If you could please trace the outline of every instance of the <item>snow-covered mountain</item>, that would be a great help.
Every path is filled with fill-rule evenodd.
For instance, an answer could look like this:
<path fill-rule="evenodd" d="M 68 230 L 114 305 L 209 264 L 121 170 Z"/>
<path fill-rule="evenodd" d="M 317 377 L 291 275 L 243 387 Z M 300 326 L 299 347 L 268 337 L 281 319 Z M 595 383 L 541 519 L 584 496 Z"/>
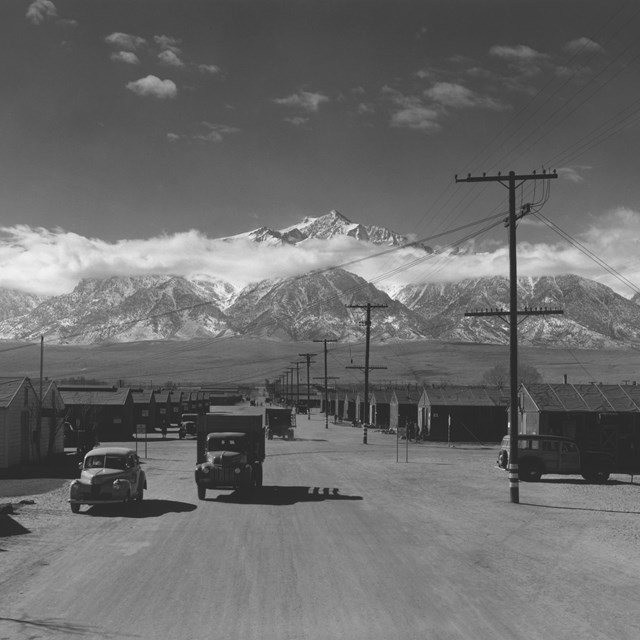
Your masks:
<path fill-rule="evenodd" d="M 441 340 L 508 344 L 509 326 L 496 317 L 465 317 L 466 312 L 481 309 L 508 309 L 509 285 L 507 278 L 487 278 L 454 283 L 403 287 L 394 299 L 360 277 L 340 268 L 298 277 L 258 282 L 238 291 L 226 283 L 200 277 L 191 280 L 168 276 L 149 276 L 82 280 L 70 294 L 52 297 L 29 309 L 37 300 L 27 300 L 16 308 L 16 316 L 0 321 L 0 340 L 36 341 L 43 334 L 49 342 L 83 344 L 145 340 L 187 340 L 195 337 L 250 336 L 289 341 L 329 338 L 361 341 L 364 335 L 365 304 L 378 305 L 372 316 L 371 336 L 374 341 L 434 339 Z M 598 348 L 640 344 L 640 307 L 603 285 L 574 275 L 556 277 L 526 278 L 519 279 L 519 309 L 542 307 L 563 309 L 564 315 L 531 316 L 518 325 L 520 344 L 581 348 Z M 0 290 L 0 299 L 7 294 Z"/>
<path fill-rule="evenodd" d="M 262 242 L 274 244 L 298 244 L 310 239 L 316 239 L 327 240 L 339 236 L 349 236 L 355 239 L 379 245 L 400 246 L 410 244 L 410 240 L 405 236 L 396 233 L 384 227 L 354 223 L 335 209 L 328 214 L 318 217 L 306 217 L 299 223 L 280 230 L 273 230 L 267 227 L 262 227 L 246 233 L 224 238 L 229 242 L 242 238 L 247 238 L 256 242 Z M 424 246 L 425 251 L 432 251 L 429 247 Z"/>

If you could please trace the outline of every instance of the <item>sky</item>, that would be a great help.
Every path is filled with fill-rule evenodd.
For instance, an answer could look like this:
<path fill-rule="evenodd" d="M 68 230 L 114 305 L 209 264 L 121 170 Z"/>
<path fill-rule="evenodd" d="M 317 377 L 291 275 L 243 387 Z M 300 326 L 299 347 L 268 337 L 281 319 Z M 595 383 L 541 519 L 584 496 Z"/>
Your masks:
<path fill-rule="evenodd" d="M 518 222 L 518 273 L 530 276 L 574 273 L 603 282 L 628 298 L 640 290 L 640 181 L 637 176 L 640 135 L 640 3 L 633 0 L 20 0 L 2 0 L 0 10 L 0 286 L 45 295 L 69 293 L 81 278 L 155 273 L 223 278 L 238 286 L 267 277 L 280 277 L 369 257 L 354 270 L 390 288 L 402 284 L 508 274 L 508 232 L 502 221 L 508 209 L 508 192 L 503 182 L 456 182 L 455 177 L 555 172 L 558 178 L 520 181 L 516 196 L 518 210 L 530 203 L 532 212 Z M 279 229 L 337 210 L 354 222 L 387 227 L 439 250 L 428 259 L 413 248 L 372 258 L 373 250 L 344 240 L 285 248 L 229 245 L 218 239 L 264 226 Z"/>

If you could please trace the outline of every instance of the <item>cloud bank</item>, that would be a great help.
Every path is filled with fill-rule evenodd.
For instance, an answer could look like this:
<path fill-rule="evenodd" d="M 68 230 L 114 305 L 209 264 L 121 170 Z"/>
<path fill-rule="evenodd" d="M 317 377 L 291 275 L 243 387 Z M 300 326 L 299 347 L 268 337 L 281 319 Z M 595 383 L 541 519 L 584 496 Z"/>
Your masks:
<path fill-rule="evenodd" d="M 392 251 L 344 236 L 326 240 L 310 240 L 294 246 L 256 243 L 244 237 L 228 240 L 210 238 L 196 230 L 142 239 L 123 239 L 112 243 L 57 229 L 34 228 L 24 225 L 0 228 L 0 287 L 44 295 L 56 295 L 71 292 L 81 278 L 98 278 L 163 274 L 191 277 L 203 275 L 224 280 L 238 287 L 265 279 L 285 277 L 341 266 L 371 281 L 379 287 L 390 290 L 409 283 L 436 282 L 451 282 L 483 276 L 508 275 L 508 246 L 479 247 L 470 245 L 457 252 L 446 251 L 427 254 L 416 246 Z M 640 287 L 640 260 L 628 256 L 640 256 L 640 213 L 627 209 L 619 209 L 593 220 L 577 240 L 613 269 Z M 556 243 L 519 243 L 518 248 L 518 272 L 520 276 L 549 276 L 573 273 L 602 282 L 628 298 L 634 292 L 574 246 L 563 241 Z"/>

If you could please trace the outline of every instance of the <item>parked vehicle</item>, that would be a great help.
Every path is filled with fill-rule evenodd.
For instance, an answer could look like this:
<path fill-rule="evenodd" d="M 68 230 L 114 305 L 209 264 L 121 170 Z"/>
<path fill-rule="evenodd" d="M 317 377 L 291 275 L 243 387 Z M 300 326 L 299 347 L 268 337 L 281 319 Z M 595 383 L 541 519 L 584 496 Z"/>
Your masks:
<path fill-rule="evenodd" d="M 179 432 L 189 435 L 196 436 L 197 434 L 197 428 L 198 414 L 194 413 L 184 413 L 181 417 L 181 421 L 179 427 Z"/>
<path fill-rule="evenodd" d="M 121 503 L 126 505 L 133 500 L 142 501 L 147 484 L 146 474 L 141 468 L 141 463 L 135 451 L 124 447 L 98 447 L 88 452 L 79 466 L 81 472 L 80 477 L 71 483 L 69 503 L 73 513 L 78 513 L 82 504 L 88 505 Z"/>
<path fill-rule="evenodd" d="M 265 429 L 263 425 L 263 410 L 248 409 L 206 414 L 198 424 L 197 461 L 195 476 L 199 499 L 204 501 L 207 489 L 234 489 L 248 491 L 261 487 L 263 482 L 263 464 L 265 457 Z"/>
<path fill-rule="evenodd" d="M 265 409 L 265 418 L 267 430 L 267 437 L 271 440 L 274 435 L 291 440 L 294 440 L 296 421 L 295 414 L 288 408 L 270 408 Z"/>
<path fill-rule="evenodd" d="M 521 434 L 518 437 L 518 461 L 519 479 L 534 482 L 540 480 L 541 476 L 547 474 L 570 475 L 582 475 L 584 479 L 590 482 L 602 482 L 607 480 L 613 468 L 613 461 L 610 455 L 604 452 L 594 451 L 581 451 L 573 440 L 561 436 Z M 503 438 L 498 456 L 498 467 L 508 469 L 510 450 L 510 435 Z"/>

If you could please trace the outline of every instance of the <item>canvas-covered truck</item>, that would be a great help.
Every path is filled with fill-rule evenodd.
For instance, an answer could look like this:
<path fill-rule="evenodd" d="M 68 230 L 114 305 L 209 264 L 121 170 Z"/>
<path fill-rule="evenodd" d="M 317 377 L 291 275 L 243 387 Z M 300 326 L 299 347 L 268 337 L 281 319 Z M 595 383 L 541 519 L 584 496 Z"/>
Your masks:
<path fill-rule="evenodd" d="M 284 408 L 270 407 L 265 410 L 265 419 L 268 439 L 272 440 L 274 435 L 291 440 L 293 440 L 295 432 L 294 430 L 296 425 L 295 415 L 290 408 Z"/>
<path fill-rule="evenodd" d="M 265 457 L 265 440 L 264 411 L 249 407 L 233 410 L 208 413 L 199 417 L 197 427 L 197 462 L 195 472 L 195 479 L 199 499 L 204 501 L 207 489 L 232 489 L 244 491 L 250 491 L 262 486 L 263 478 L 263 464 Z"/>

